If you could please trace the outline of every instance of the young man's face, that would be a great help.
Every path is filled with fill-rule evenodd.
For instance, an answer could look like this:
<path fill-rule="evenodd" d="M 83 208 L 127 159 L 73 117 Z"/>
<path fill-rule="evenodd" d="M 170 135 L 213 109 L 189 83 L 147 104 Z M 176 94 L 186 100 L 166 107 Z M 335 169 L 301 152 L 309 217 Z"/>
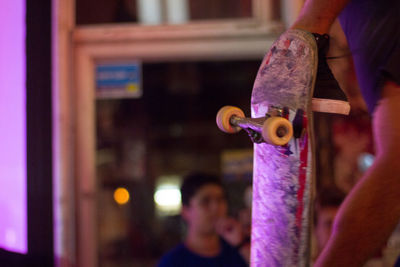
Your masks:
<path fill-rule="evenodd" d="M 227 212 L 227 203 L 225 193 L 219 185 L 211 184 L 206 185 L 202 186 L 190 200 L 188 205 L 183 207 L 182 211 L 182 215 L 187 223 L 190 231 L 194 231 L 205 234 L 215 233 L 215 227 L 218 220 L 226 216 Z"/>

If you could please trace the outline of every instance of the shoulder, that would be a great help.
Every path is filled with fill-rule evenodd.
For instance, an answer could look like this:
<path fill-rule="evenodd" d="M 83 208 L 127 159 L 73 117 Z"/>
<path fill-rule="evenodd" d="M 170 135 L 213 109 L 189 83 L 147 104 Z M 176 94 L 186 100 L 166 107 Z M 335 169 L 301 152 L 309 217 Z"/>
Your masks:
<path fill-rule="evenodd" d="M 179 266 L 179 263 L 181 259 L 182 255 L 186 253 L 186 249 L 184 245 L 181 243 L 174 248 L 172 249 L 163 256 L 160 260 L 158 264 L 158 267 L 166 267 Z"/>

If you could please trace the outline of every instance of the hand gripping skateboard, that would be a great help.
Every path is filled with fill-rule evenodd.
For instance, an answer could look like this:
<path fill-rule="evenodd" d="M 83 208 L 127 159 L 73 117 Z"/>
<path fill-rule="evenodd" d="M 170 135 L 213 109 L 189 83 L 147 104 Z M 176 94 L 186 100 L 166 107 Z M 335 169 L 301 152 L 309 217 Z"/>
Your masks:
<path fill-rule="evenodd" d="M 254 143 L 253 192 L 251 249 L 251 266 L 310 266 L 310 243 L 312 216 L 312 207 L 315 170 L 314 155 L 313 119 L 311 103 L 315 83 L 317 68 L 317 46 L 313 35 L 307 32 L 299 30 L 289 30 L 279 37 L 264 58 L 257 75 L 253 88 L 251 102 L 252 118 L 244 118 L 243 112 L 233 107 L 224 107 L 217 113 L 217 124 L 221 130 L 232 133 L 242 129 L 247 131 Z"/>

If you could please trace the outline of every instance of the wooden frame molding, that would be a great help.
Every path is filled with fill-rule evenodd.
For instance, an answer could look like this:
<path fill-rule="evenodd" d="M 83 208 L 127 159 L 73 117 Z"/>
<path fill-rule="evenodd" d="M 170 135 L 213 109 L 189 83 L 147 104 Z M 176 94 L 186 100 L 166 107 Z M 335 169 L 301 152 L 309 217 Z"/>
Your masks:
<path fill-rule="evenodd" d="M 96 199 L 95 146 L 95 66 L 97 62 L 137 60 L 144 62 L 161 62 L 174 61 L 259 59 L 260 60 L 276 38 L 284 29 L 283 23 L 276 20 L 275 0 L 253 0 L 253 18 L 232 20 L 202 21 L 179 25 L 144 26 L 135 24 L 114 24 L 90 26 L 75 26 L 75 0 L 53 0 L 53 133 L 54 155 L 53 159 L 54 193 L 54 248 L 57 266 L 98 267 L 97 257 Z"/>

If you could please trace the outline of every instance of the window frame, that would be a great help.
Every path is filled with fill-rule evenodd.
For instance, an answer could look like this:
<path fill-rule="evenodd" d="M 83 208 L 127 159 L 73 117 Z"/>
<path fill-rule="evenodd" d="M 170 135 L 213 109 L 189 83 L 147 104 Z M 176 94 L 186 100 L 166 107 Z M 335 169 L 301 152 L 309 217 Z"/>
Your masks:
<path fill-rule="evenodd" d="M 53 158 L 54 172 L 54 213 L 55 255 L 65 264 L 72 263 L 78 266 L 98 267 L 97 251 L 96 208 L 95 133 L 95 67 L 97 62 L 137 60 L 148 62 L 211 60 L 261 59 L 276 38 L 284 29 L 284 23 L 275 19 L 273 12 L 279 1 L 269 0 L 253 0 L 253 17 L 244 19 L 229 19 L 197 21 L 179 25 L 163 25 L 147 26 L 130 23 L 75 26 L 75 0 L 52 0 L 53 6 L 53 133 L 55 154 Z"/>

